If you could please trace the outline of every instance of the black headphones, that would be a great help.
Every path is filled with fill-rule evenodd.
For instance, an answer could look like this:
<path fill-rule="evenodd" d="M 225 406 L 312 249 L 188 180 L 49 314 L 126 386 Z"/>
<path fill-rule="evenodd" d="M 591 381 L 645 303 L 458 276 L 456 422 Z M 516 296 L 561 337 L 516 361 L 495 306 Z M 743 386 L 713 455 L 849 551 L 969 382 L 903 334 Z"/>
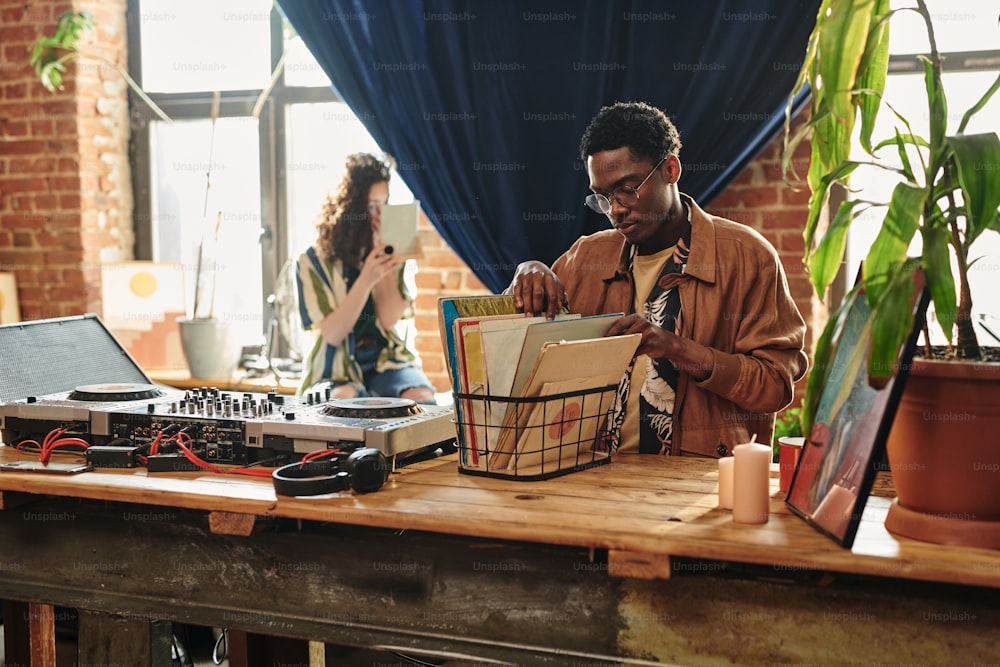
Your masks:
<path fill-rule="evenodd" d="M 352 488 L 355 492 L 363 494 L 379 490 L 388 477 L 390 471 L 388 461 L 380 450 L 373 448 L 361 448 L 349 453 L 340 453 L 324 459 L 287 464 L 274 470 L 272 476 L 275 492 L 280 495 L 291 496 L 306 496 L 319 495 L 337 492 Z"/>

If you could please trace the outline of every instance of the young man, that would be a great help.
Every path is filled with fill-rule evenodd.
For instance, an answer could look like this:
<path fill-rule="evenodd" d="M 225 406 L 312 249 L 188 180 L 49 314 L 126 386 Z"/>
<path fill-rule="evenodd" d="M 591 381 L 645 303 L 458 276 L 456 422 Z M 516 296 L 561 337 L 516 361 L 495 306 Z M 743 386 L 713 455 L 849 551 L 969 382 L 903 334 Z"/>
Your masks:
<path fill-rule="evenodd" d="M 678 191 L 680 138 L 666 114 L 644 103 L 619 103 L 602 109 L 587 128 L 581 142 L 581 157 L 586 160 L 592 193 L 585 199 L 588 206 L 606 216 L 613 228 L 581 238 L 549 268 L 539 260 L 519 264 L 508 290 L 526 313 L 554 316 L 566 297 L 571 311 L 586 315 L 626 312 L 605 335 L 642 334 L 637 359 L 622 381 L 612 419 L 620 434 L 611 446 L 648 453 L 722 457 L 755 435 L 758 442 L 771 443 L 775 413 L 791 403 L 794 382 L 803 376 L 809 363 L 803 349 L 805 324 L 792 299 L 776 251 L 759 233 L 741 224 L 705 213 L 691 198 Z"/>

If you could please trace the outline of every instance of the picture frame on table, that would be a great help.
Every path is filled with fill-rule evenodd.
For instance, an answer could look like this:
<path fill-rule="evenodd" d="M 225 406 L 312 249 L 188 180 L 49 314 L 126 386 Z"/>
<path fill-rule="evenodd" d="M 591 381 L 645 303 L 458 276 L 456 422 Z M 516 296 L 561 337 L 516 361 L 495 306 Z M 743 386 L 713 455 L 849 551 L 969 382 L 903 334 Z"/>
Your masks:
<path fill-rule="evenodd" d="M 867 369 L 872 342 L 871 313 L 859 273 L 856 287 L 848 296 L 849 303 L 838 323 L 840 330 L 834 339 L 830 365 L 809 433 L 805 440 L 786 499 L 786 505 L 816 529 L 846 548 L 851 548 L 879 466 L 885 455 L 887 441 L 926 314 L 930 298 L 919 271 L 913 306 L 914 323 L 913 330 L 900 350 L 893 374 L 883 386 L 873 387 L 869 381 Z"/>

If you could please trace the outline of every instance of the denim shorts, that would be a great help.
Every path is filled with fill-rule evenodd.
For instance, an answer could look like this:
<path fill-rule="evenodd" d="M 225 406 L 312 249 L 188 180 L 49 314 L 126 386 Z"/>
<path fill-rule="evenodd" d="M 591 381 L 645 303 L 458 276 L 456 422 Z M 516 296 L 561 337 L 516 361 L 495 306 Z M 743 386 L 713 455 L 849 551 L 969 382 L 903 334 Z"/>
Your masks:
<path fill-rule="evenodd" d="M 367 394 L 371 396 L 398 397 L 406 390 L 418 387 L 426 387 L 432 392 L 436 391 L 422 371 L 414 366 L 408 366 L 398 369 L 392 369 L 366 377 L 367 383 Z"/>
<path fill-rule="evenodd" d="M 355 359 L 363 373 L 365 385 L 361 386 L 356 383 L 324 381 L 316 383 L 306 393 L 323 392 L 326 387 L 332 387 L 344 384 L 353 384 L 359 397 L 373 396 L 388 397 L 398 397 L 406 390 L 419 387 L 426 387 L 432 392 L 437 392 L 424 373 L 416 366 L 407 366 L 378 373 L 374 370 L 381 348 L 373 345 L 362 345 L 355 350 Z"/>

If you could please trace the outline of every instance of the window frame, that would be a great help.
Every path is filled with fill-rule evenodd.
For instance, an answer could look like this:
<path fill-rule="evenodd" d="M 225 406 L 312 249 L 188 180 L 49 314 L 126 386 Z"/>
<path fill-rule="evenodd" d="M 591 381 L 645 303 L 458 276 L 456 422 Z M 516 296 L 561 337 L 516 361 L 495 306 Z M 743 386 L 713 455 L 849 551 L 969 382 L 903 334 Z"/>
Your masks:
<path fill-rule="evenodd" d="M 939 53 L 942 58 L 942 72 L 947 74 L 961 72 L 970 72 L 983 71 L 1000 73 L 1000 50 L 977 50 L 975 51 L 943 51 Z M 887 70 L 886 78 L 898 76 L 923 75 L 924 67 L 921 57 L 925 57 L 929 54 L 909 54 L 890 54 Z M 856 280 L 857 275 L 850 275 L 852 261 L 844 261 L 830 288 L 830 303 L 840 303 Z M 831 188 L 830 197 L 825 209 L 826 220 L 832 220 L 840 206 L 848 197 L 847 192 L 839 185 Z M 851 253 L 851 231 L 848 231 L 848 258 Z"/>
<path fill-rule="evenodd" d="M 289 104 L 343 102 L 331 86 L 287 86 L 283 69 L 258 116 L 261 231 L 262 292 L 260 299 L 264 336 L 270 320 L 268 298 L 273 291 L 278 273 L 289 257 L 288 176 L 286 167 L 287 149 L 285 123 Z M 130 127 L 129 151 L 133 192 L 134 258 L 150 261 L 153 257 L 151 177 L 150 122 L 160 120 L 130 87 L 129 91 Z M 192 91 L 181 93 L 148 93 L 149 97 L 170 117 L 177 120 L 210 119 L 214 91 Z M 128 50 L 128 69 L 138 84 L 142 87 L 141 0 L 127 0 L 126 19 Z M 223 92 L 219 107 L 219 117 L 249 117 L 264 89 Z M 284 21 L 274 3 L 270 11 L 270 60 L 272 73 L 280 62 L 284 51 Z"/>

